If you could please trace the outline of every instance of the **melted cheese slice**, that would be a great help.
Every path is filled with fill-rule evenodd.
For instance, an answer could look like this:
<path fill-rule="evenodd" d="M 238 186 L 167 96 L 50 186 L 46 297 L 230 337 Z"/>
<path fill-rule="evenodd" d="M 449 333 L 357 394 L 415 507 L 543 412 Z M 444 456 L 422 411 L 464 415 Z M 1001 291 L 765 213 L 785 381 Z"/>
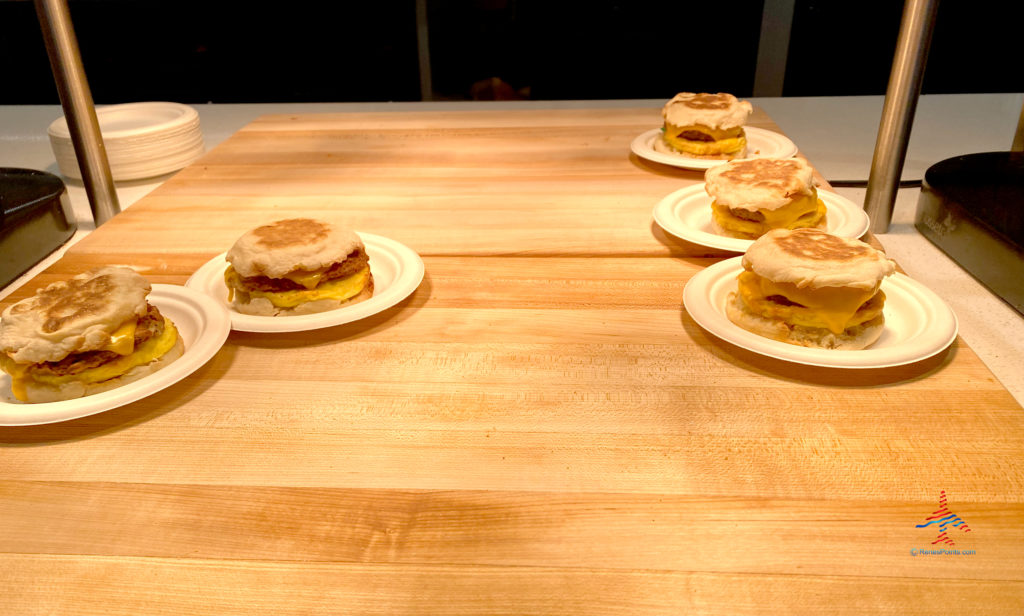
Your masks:
<path fill-rule="evenodd" d="M 133 368 L 150 363 L 162 356 L 174 347 L 178 339 L 178 333 L 172 322 L 165 318 L 163 335 L 149 339 L 128 354 L 96 367 L 84 370 L 76 374 L 61 376 L 35 373 L 30 369 L 36 364 L 17 364 L 5 356 L 0 357 L 0 367 L 12 377 L 12 392 L 18 400 L 26 401 L 25 384 L 32 380 L 50 385 L 57 386 L 72 381 L 79 381 L 87 383 L 97 383 L 119 377 Z M 134 323 L 133 321 L 132 333 L 134 338 Z"/>
<path fill-rule="evenodd" d="M 370 278 L 370 270 L 368 266 L 351 276 L 323 283 L 315 288 L 309 289 L 273 292 L 254 290 L 245 291 L 253 298 L 265 298 L 279 308 L 291 308 L 307 302 L 325 299 L 332 299 L 340 301 L 352 298 L 362 292 Z M 232 291 L 229 301 L 233 300 L 234 286 L 231 282 L 231 278 L 239 276 L 235 270 L 229 267 L 224 274 L 229 287 Z"/>
<path fill-rule="evenodd" d="M 33 364 L 22 364 L 14 362 L 11 358 L 6 355 L 0 355 L 0 368 L 11 376 L 12 393 L 18 400 L 27 401 L 27 395 L 25 389 L 26 373 Z"/>
<path fill-rule="evenodd" d="M 875 318 L 881 312 L 885 297 L 877 288 L 867 289 L 840 287 L 801 288 L 792 283 L 773 282 L 750 271 L 745 271 L 739 275 L 738 288 L 741 297 L 748 308 L 764 317 L 781 319 L 791 324 L 812 327 L 823 327 L 838 335 L 846 329 Z M 767 299 L 772 296 L 781 296 L 798 306 L 786 305 Z M 864 306 L 878 294 L 880 300 Z"/>
<path fill-rule="evenodd" d="M 323 275 L 330 269 L 326 267 L 315 271 L 297 271 L 286 274 L 283 277 L 305 287 L 307 290 L 312 289 L 319 285 Z"/>
<path fill-rule="evenodd" d="M 773 210 L 757 210 L 764 218 L 763 222 L 749 220 L 735 216 L 730 208 L 716 202 L 712 202 L 712 216 L 716 223 L 727 230 L 756 237 L 762 235 L 772 229 L 777 228 L 793 229 L 818 226 L 824 219 L 827 214 L 827 209 L 822 200 L 816 197 L 816 193 L 795 200 L 781 208 Z"/>
<path fill-rule="evenodd" d="M 290 280 L 302 286 L 307 290 L 315 289 L 320 283 L 324 274 L 329 270 L 329 266 L 315 271 L 306 271 L 298 270 L 287 274 L 281 277 Z M 225 271 L 224 277 L 229 291 L 228 302 L 234 301 L 235 287 L 231 282 L 233 281 L 240 286 L 242 278 L 236 271 L 233 266 L 229 266 Z"/>
<path fill-rule="evenodd" d="M 133 352 L 134 348 L 134 339 L 137 326 L 139 320 L 133 318 L 126 322 L 111 334 L 109 343 L 100 350 L 111 351 L 120 355 L 127 355 Z"/>

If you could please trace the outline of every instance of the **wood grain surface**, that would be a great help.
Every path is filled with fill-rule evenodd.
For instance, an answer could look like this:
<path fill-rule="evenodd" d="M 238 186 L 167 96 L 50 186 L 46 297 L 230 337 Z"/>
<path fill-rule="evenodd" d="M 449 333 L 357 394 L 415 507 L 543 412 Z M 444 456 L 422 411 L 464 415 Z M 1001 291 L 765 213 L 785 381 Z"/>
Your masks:
<path fill-rule="evenodd" d="M 702 173 L 647 163 L 628 152 L 631 139 L 660 122 L 657 109 L 534 110 L 266 116 L 251 124 L 69 250 L 67 256 L 7 299 L 11 303 L 52 282 L 102 264 L 130 264 L 156 283 L 183 284 L 195 270 L 256 224 L 297 215 L 340 215 L 352 228 L 398 240 L 423 256 L 427 275 L 415 293 L 394 308 L 355 323 L 310 332 L 267 334 L 233 332 L 219 354 L 185 380 L 143 400 L 86 418 L 49 425 L 0 429 L 0 614 L 14 614 L 1020 614 L 1024 612 L 1024 421 L 1021 408 L 962 340 L 934 358 L 898 368 L 861 370 L 813 368 L 766 358 L 723 342 L 697 326 L 682 306 L 682 287 L 695 273 L 729 255 L 674 239 L 652 222 L 652 208 L 665 194 L 702 180 Z M 938 507 L 941 492 L 972 532 L 953 531 L 956 554 L 932 554 L 935 526 L 918 528 Z M 757 111 L 751 125 L 778 130 Z"/>

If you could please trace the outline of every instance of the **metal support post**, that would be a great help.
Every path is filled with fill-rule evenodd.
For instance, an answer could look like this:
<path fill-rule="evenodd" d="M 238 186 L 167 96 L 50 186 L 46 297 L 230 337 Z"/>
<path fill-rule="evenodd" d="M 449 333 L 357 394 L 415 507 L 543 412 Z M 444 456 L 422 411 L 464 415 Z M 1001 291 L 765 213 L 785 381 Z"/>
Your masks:
<path fill-rule="evenodd" d="M 891 222 L 894 204 L 905 159 L 914 115 L 920 92 L 939 0 L 906 0 L 897 45 L 869 176 L 864 207 L 870 218 L 870 230 L 874 233 L 885 233 Z"/>
<path fill-rule="evenodd" d="M 72 25 L 66 0 L 34 0 L 56 84 L 96 226 L 99 226 L 120 212 L 120 208 L 90 91 L 83 67 L 76 37 Z"/>

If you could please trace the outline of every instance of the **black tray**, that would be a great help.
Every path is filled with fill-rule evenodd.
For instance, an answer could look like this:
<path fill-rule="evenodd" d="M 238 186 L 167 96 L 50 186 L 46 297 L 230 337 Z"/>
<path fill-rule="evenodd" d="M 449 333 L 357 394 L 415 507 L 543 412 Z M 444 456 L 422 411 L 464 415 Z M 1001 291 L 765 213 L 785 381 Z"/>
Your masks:
<path fill-rule="evenodd" d="M 69 240 L 73 235 L 77 227 L 71 215 L 70 203 L 63 181 L 53 174 L 35 170 L 0 167 L 0 287 L 4 287 Z"/>
<path fill-rule="evenodd" d="M 1024 152 L 991 152 L 960 156 L 942 161 L 930 167 L 925 173 L 916 213 L 915 226 L 921 233 L 996 294 L 1024 315 Z"/>

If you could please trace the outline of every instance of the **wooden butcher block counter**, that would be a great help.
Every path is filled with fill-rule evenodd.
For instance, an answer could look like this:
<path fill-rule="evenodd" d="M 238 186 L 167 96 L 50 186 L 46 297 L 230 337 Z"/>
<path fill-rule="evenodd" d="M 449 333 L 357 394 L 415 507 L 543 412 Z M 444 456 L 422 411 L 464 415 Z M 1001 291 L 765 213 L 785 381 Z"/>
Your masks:
<path fill-rule="evenodd" d="M 652 221 L 653 207 L 667 194 L 702 180 L 702 173 L 647 162 L 629 152 L 632 139 L 661 122 L 656 109 L 602 109 L 262 116 L 72 248 L 64 258 L 5 301 L 17 301 L 43 285 L 102 264 L 131 265 L 155 283 L 180 285 L 251 226 L 291 216 L 339 216 L 354 229 L 395 240 L 421 255 L 427 273 L 416 291 L 394 307 L 353 323 L 311 331 L 272 334 L 233 332 L 214 358 L 177 384 L 131 404 L 68 422 L 0 428 L 0 614 L 502 614 L 629 615 L 722 614 L 1024 614 L 1024 412 L 962 340 L 930 359 L 894 368 L 821 368 L 772 359 L 727 343 L 698 326 L 681 304 L 686 281 L 731 254 L 674 239 Z M 954 545 L 935 543 L 937 526 L 925 522 L 943 507 L 967 525 L 949 528 Z M 769 118 L 757 111 L 750 125 L 775 129 Z"/>

